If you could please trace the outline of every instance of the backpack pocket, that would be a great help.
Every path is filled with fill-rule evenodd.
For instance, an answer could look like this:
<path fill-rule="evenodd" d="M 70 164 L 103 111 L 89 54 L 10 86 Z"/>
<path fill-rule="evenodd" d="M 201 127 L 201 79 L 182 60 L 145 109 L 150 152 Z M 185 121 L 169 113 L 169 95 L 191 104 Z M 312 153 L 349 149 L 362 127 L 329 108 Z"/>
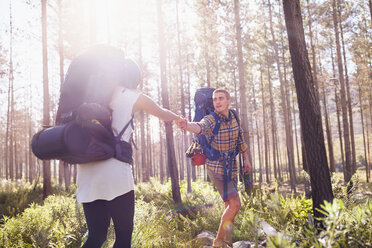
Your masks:
<path fill-rule="evenodd" d="M 133 153 L 131 144 L 125 141 L 120 140 L 120 141 L 117 142 L 115 146 L 115 153 L 114 157 L 119 160 L 126 163 L 133 164 L 133 162 L 132 153 Z"/>

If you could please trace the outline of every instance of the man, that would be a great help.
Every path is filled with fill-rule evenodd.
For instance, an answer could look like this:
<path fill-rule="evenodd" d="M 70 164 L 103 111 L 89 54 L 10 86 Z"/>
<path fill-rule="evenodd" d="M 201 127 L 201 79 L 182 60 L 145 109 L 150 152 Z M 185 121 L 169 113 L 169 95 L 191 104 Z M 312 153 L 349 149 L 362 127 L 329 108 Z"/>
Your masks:
<path fill-rule="evenodd" d="M 242 153 L 244 158 L 244 171 L 249 173 L 251 169 L 248 157 L 247 145 L 244 141 L 242 128 L 240 128 L 237 119 L 233 111 L 229 109 L 231 102 L 230 94 L 225 89 L 216 89 L 213 93 L 213 103 L 215 111 L 221 121 L 220 128 L 212 143 L 212 147 L 220 152 L 220 158 L 216 161 L 206 160 L 207 172 L 209 177 L 216 187 L 225 203 L 225 209 L 222 215 L 217 235 L 213 243 L 213 247 L 223 247 L 227 245 L 232 247 L 232 235 L 234 219 L 238 212 L 241 206 L 239 195 L 237 189 L 237 172 L 238 170 L 236 160 L 236 148 L 238 148 L 238 152 Z M 181 129 L 197 134 L 205 134 L 209 139 L 216 124 L 215 118 L 211 115 L 207 115 L 199 122 L 189 122 L 185 119 L 177 124 Z M 230 174 L 230 178 L 226 175 Z"/>

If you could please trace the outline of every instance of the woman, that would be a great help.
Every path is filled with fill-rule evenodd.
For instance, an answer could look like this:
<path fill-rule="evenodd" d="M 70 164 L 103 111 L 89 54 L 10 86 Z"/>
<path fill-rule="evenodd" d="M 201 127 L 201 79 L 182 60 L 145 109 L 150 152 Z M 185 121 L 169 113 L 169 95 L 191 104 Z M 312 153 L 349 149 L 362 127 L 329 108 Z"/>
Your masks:
<path fill-rule="evenodd" d="M 77 199 L 79 203 L 82 203 L 88 228 L 88 238 L 83 247 L 100 247 L 106 239 L 108 228 L 110 224 L 110 219 L 112 218 L 114 225 L 116 239 L 114 245 L 115 248 L 122 247 L 130 247 L 133 228 L 134 208 L 134 183 L 132 169 L 130 164 L 112 158 L 104 161 L 94 162 L 83 164 L 79 164 L 77 168 Z M 125 59 L 123 67 L 122 60 L 117 60 L 117 55 L 115 59 L 106 58 L 110 63 L 103 63 L 110 71 L 110 76 L 104 76 L 105 81 L 112 80 L 104 84 L 108 87 L 113 84 L 111 101 L 109 105 L 112 111 L 112 131 L 117 135 L 127 123 L 129 123 L 135 113 L 142 110 L 165 121 L 179 121 L 183 120 L 179 116 L 168 110 L 161 107 L 150 98 L 136 89 L 141 77 L 140 69 L 133 60 Z M 134 127 L 130 124 L 122 136 L 122 140 L 129 142 Z M 104 49 L 115 51 L 116 48 L 108 47 Z M 114 74 L 119 75 L 119 80 L 115 79 Z"/>

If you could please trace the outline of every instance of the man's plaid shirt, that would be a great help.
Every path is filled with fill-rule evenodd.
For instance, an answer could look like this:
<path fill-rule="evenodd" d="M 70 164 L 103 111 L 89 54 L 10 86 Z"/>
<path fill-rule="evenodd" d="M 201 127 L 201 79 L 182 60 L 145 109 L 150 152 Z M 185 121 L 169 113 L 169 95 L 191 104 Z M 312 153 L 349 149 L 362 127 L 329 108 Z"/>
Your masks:
<path fill-rule="evenodd" d="M 215 137 L 212 143 L 212 147 L 217 150 L 223 153 L 229 153 L 233 152 L 236 148 L 237 144 L 239 145 L 239 152 L 244 153 L 248 147 L 243 138 L 243 131 L 241 127 L 239 128 L 238 123 L 233 114 L 231 110 L 229 110 L 229 117 L 227 118 L 223 115 L 217 113 L 221 121 L 220 128 L 218 133 Z M 201 128 L 200 134 L 205 134 L 209 141 L 216 123 L 214 117 L 211 115 L 207 115 L 198 123 Z M 224 173 L 224 163 L 222 159 L 215 161 L 210 161 L 208 158 L 206 161 L 207 168 L 215 172 L 215 173 L 223 175 Z M 233 168 L 232 175 L 236 177 L 237 169 L 236 156 L 233 161 Z M 228 163 L 225 164 L 228 166 Z"/>

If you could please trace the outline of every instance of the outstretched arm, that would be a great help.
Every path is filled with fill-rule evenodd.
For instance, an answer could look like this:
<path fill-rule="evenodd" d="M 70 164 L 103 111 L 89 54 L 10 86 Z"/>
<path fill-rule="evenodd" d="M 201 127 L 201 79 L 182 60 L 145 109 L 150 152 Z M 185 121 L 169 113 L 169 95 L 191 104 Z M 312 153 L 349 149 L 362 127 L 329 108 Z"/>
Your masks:
<path fill-rule="evenodd" d="M 196 122 L 187 122 L 187 121 L 186 119 L 186 124 L 183 129 L 181 126 L 181 129 L 186 130 L 190 132 L 195 134 L 199 134 L 201 133 L 201 129 L 200 125 Z"/>
<path fill-rule="evenodd" d="M 214 118 L 212 117 L 208 118 L 208 117 L 203 118 L 200 122 L 189 122 L 182 116 L 182 120 L 175 123 L 183 130 L 185 130 L 195 134 L 200 134 L 205 132 L 205 130 L 212 130 L 215 124 Z"/>
<path fill-rule="evenodd" d="M 148 96 L 144 94 L 141 93 L 133 107 L 133 114 L 138 111 L 142 110 L 148 113 L 149 114 L 153 115 L 164 121 L 181 121 L 181 117 L 169 110 L 161 107 Z"/>

